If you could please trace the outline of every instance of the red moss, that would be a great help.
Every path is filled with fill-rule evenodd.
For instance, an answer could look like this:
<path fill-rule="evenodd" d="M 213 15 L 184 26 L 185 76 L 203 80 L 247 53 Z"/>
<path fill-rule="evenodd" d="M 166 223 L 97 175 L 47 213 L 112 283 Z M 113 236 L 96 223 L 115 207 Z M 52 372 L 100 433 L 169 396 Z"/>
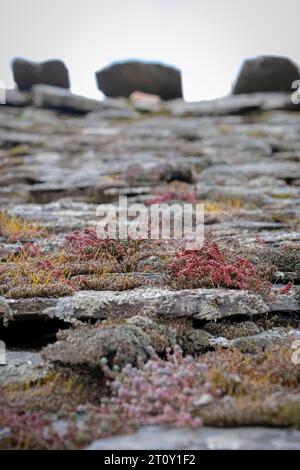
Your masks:
<path fill-rule="evenodd" d="M 139 240 L 125 239 L 124 240 L 118 239 L 113 239 L 108 236 L 104 238 L 99 237 L 95 228 L 87 228 L 82 231 L 78 231 L 66 236 L 66 248 L 68 253 L 73 254 L 77 254 L 80 259 L 94 259 L 100 257 L 112 257 L 119 261 L 121 261 L 130 254 L 134 254 L 138 249 L 140 242 Z"/>
<path fill-rule="evenodd" d="M 169 268 L 171 276 L 176 286 L 180 288 L 198 288 L 203 287 L 212 288 L 221 287 L 248 290 L 263 294 L 270 293 L 271 284 L 258 275 L 256 268 L 250 260 L 241 258 L 234 258 L 230 252 L 221 249 L 216 243 L 206 240 L 200 250 L 192 250 L 184 249 L 176 254 L 176 259 L 170 264 Z"/>
<path fill-rule="evenodd" d="M 291 289 L 293 284 L 292 283 L 290 280 L 287 285 L 280 289 L 279 288 L 279 292 L 281 295 L 285 295 L 288 294 Z"/>

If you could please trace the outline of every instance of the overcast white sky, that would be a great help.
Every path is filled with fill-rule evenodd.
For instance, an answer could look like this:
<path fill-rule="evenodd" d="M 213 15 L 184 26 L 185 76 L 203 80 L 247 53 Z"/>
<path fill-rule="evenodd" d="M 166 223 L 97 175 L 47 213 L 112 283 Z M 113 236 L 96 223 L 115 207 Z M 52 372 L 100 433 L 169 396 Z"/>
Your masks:
<path fill-rule="evenodd" d="M 158 61 L 176 65 L 182 70 L 184 91 L 186 100 L 210 99 L 229 93 L 243 58 L 260 54 L 273 54 L 286 55 L 300 63 L 300 43 L 299 36 L 300 0 L 0 0 L 0 79 L 11 87 L 13 83 L 10 67 L 11 59 L 16 56 L 26 57 L 35 60 L 43 60 L 51 58 L 62 58 L 70 70 L 72 91 L 94 97 L 100 96 L 95 83 L 94 72 L 113 61 L 133 58 Z"/>

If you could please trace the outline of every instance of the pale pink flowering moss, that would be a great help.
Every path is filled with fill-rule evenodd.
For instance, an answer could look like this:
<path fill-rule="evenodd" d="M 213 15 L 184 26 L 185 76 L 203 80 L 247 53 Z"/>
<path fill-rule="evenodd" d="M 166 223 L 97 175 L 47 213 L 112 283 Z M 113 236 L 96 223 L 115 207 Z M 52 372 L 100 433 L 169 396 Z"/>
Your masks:
<path fill-rule="evenodd" d="M 153 354 L 151 359 L 145 364 L 135 367 L 127 364 L 112 384 L 113 395 L 109 403 L 102 403 L 102 413 L 107 414 L 116 413 L 126 419 L 137 420 L 140 425 L 166 424 L 175 426 L 196 428 L 202 425 L 202 420 L 194 415 L 197 403 L 205 388 L 204 376 L 205 366 L 195 361 L 189 356 L 183 357 L 181 349 L 177 346 L 172 354 L 168 350 L 166 361 Z"/>

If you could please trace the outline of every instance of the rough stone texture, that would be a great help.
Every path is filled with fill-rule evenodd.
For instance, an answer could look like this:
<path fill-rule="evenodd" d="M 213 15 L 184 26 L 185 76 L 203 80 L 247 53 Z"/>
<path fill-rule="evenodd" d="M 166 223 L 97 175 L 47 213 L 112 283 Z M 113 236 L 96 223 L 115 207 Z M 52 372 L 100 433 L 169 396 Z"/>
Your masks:
<path fill-rule="evenodd" d="M 64 63 L 59 60 L 53 60 L 37 63 L 25 59 L 15 58 L 12 64 L 12 68 L 15 82 L 20 90 L 25 91 L 30 90 L 33 85 L 38 84 L 43 84 L 50 85 L 62 88 L 69 88 L 70 84 L 68 71 Z"/>
<path fill-rule="evenodd" d="M 111 363 L 136 359 L 137 351 L 146 354 L 145 346 L 150 345 L 161 355 L 166 347 L 178 342 L 186 354 L 201 355 L 200 360 L 219 354 L 213 348 L 225 348 L 218 352 L 224 356 L 245 353 L 232 350 L 232 346 L 251 353 L 250 360 L 263 357 L 266 346 L 277 347 L 284 339 L 289 349 L 289 342 L 299 338 L 300 318 L 299 298 L 300 198 L 300 115 L 290 103 L 290 93 L 257 93 L 233 96 L 205 103 L 163 102 L 161 110 L 148 108 L 146 116 L 125 99 L 108 99 L 97 104 L 97 109 L 86 114 L 79 114 L 77 110 L 87 111 L 86 102 L 62 90 L 69 104 L 68 115 L 63 107 L 64 98 L 60 98 L 57 110 L 24 105 L 25 94 L 16 91 L 7 106 L 0 106 L 0 212 L 7 211 L 9 215 L 40 224 L 48 230 L 48 237 L 32 240 L 40 245 L 41 252 L 51 254 L 63 248 L 65 233 L 96 225 L 99 220 L 98 203 L 105 209 L 109 203 L 117 205 L 119 195 L 128 196 L 132 203 L 148 203 L 159 200 L 181 203 L 189 201 L 205 202 L 205 236 L 214 240 L 223 248 L 229 248 L 238 256 L 250 258 L 260 268 L 264 267 L 277 292 L 267 302 L 255 294 L 224 289 L 204 289 L 180 291 L 164 288 L 163 264 L 177 251 L 177 245 L 168 244 L 138 263 L 137 272 L 150 266 L 145 278 L 161 282 L 158 287 L 150 287 L 120 292 L 106 291 L 102 292 L 82 291 L 65 298 L 0 299 L 0 316 L 9 329 L 13 319 L 20 330 L 27 319 L 33 323 L 42 318 L 52 327 L 51 335 L 62 318 L 66 327 L 72 327 L 65 335 L 75 339 L 73 343 L 59 335 L 59 343 L 48 347 L 55 361 L 84 369 L 90 356 L 90 370 L 96 371 L 100 354 L 108 354 Z M 292 446 L 295 434 L 276 430 L 260 430 L 253 439 L 250 428 L 244 442 L 241 430 L 213 430 L 222 434 L 222 439 L 204 440 L 213 446 L 245 445 L 277 447 Z M 6 383 L 19 382 L 21 370 L 25 384 L 40 377 L 44 369 L 26 364 L 26 351 L 18 351 L 24 365 L 12 367 Z M 171 440 L 170 448 L 201 446 L 204 429 L 198 432 L 176 431 L 176 441 Z M 0 236 L 0 267 L 23 245 L 23 241 Z M 262 423 L 247 408 L 233 422 L 281 425 L 282 421 L 265 416 Z M 85 338 L 80 322 L 99 320 L 85 343 L 84 356 L 78 346 Z M 168 446 L 167 442 L 158 431 L 147 435 L 147 446 Z M 287 424 L 297 423 L 297 406 L 290 407 L 285 393 L 281 401 L 291 413 L 287 418 Z M 226 412 L 226 395 L 222 398 L 220 416 L 210 424 L 217 425 Z M 296 380 L 292 362 L 286 362 L 286 372 Z M 72 361 L 66 359 L 63 345 L 67 345 Z M 297 393 L 291 390 L 291 398 L 299 403 Z M 256 390 L 266 399 L 265 389 Z M 40 334 L 38 329 L 33 328 L 32 336 Z M 173 439 L 173 430 L 168 430 L 168 436 Z M 97 342 L 92 338 L 97 329 Z M 234 440 L 237 433 L 241 440 Z M 125 347 L 129 357 L 123 354 Z"/>
<path fill-rule="evenodd" d="M 6 351 L 6 365 L 0 366 L 0 386 L 3 386 L 11 384 L 27 384 L 34 383 L 45 378 L 50 371 L 49 365 L 46 365 L 38 352 L 10 351 Z"/>
<path fill-rule="evenodd" d="M 138 62 L 138 61 L 133 62 L 115 63 L 97 72 L 96 75 L 98 87 L 106 96 L 113 97 L 129 97 L 133 92 L 137 91 L 160 96 L 163 100 L 168 100 L 182 97 L 181 75 L 179 70 L 162 64 Z"/>
<path fill-rule="evenodd" d="M 192 186 L 196 180 L 196 192 L 199 199 L 224 200 L 239 199 L 244 206 L 238 216 L 239 220 L 256 218 L 257 206 L 262 211 L 260 217 L 266 224 L 272 210 L 274 215 L 281 213 L 298 220 L 297 201 L 300 197 L 297 149 L 299 144 L 299 114 L 280 111 L 264 113 L 264 121 L 258 123 L 254 116 L 250 121 L 241 115 L 229 116 L 178 117 L 158 116 L 141 120 L 127 105 L 118 105 L 118 109 L 102 104 L 100 109 L 84 117 L 62 116 L 46 109 L 2 107 L 0 115 L 0 141 L 5 149 L 22 147 L 24 156 L 9 157 L 9 150 L 3 151 L 3 159 L 10 162 L 3 167 L 1 172 L 0 203 L 9 209 L 17 202 L 45 204 L 68 197 L 74 202 L 101 203 L 115 201 L 120 194 L 135 197 L 138 202 L 142 202 L 146 195 L 170 191 L 167 182 L 176 180 L 177 175 Z M 80 212 L 87 223 L 92 220 L 93 205 Z M 230 212 L 221 214 L 223 219 L 232 221 L 236 216 Z M 118 122 L 111 122 L 105 115 L 112 111 Z M 32 211 L 32 217 L 42 217 L 41 205 L 36 212 Z M 185 104 L 188 113 L 193 114 L 194 104 Z M 159 176 L 166 165 L 174 169 Z M 231 228 L 231 233 L 239 234 L 242 230 Z M 195 187 L 189 186 L 186 190 L 195 191 Z M 22 118 L 15 118 L 21 112 Z M 132 112 L 136 119 L 131 120 Z M 18 158 L 18 165 L 13 164 Z M 267 237 L 271 236 L 265 231 Z"/>
<path fill-rule="evenodd" d="M 300 287 L 296 286 L 294 288 L 289 291 L 286 295 L 277 295 L 270 303 L 270 309 L 271 311 L 280 312 L 299 312 L 300 305 L 299 298 L 299 288 Z"/>
<path fill-rule="evenodd" d="M 24 92 L 20 91 L 17 89 L 7 89 L 5 92 L 5 104 L 9 106 L 23 107 L 28 106 L 31 104 L 31 93 L 29 92 Z"/>
<path fill-rule="evenodd" d="M 284 57 L 270 56 L 261 56 L 256 58 L 246 60 L 243 65 L 233 89 L 234 94 L 262 92 L 291 91 L 292 82 L 300 78 L 299 70 L 295 63 Z"/>
<path fill-rule="evenodd" d="M 97 319 L 130 317 L 141 313 L 163 317 L 177 318 L 184 317 L 206 320 L 225 318 L 237 315 L 258 315 L 268 312 L 269 308 L 260 296 L 244 291 L 224 289 L 202 289 L 175 291 L 166 289 L 149 287 L 120 292 L 108 291 L 80 291 L 71 296 L 64 297 L 57 299 L 23 299 L 17 300 L 9 299 L 2 301 L 3 305 L 1 312 L 8 309 L 13 312 L 13 317 L 18 319 L 35 316 L 47 316 L 68 321 L 75 319 Z"/>
<path fill-rule="evenodd" d="M 248 93 L 223 97 L 212 100 L 188 103 L 181 99 L 174 100 L 165 105 L 172 115 L 176 117 L 211 116 L 239 115 L 250 113 L 256 111 L 270 111 L 280 109 L 298 109 L 297 106 L 292 104 L 290 93 L 283 92 L 271 93 L 258 93 L 246 94 Z"/>
<path fill-rule="evenodd" d="M 76 112 L 85 114 L 98 109 L 101 109 L 101 102 L 96 100 L 73 94 L 67 90 L 49 85 L 34 85 L 32 88 L 32 101 L 34 106 L 38 107 L 62 110 L 63 111 Z"/>
<path fill-rule="evenodd" d="M 230 340 L 220 337 L 211 339 L 209 342 L 210 346 L 217 347 L 230 348 L 237 349 L 244 353 L 249 353 L 254 354 L 259 351 L 264 350 L 269 346 L 275 344 L 283 344 L 285 340 L 289 337 L 289 333 L 283 329 L 273 329 L 275 330 L 264 331 L 252 336 L 246 336 L 240 337 Z M 295 332 L 292 333 L 295 335 Z"/>
<path fill-rule="evenodd" d="M 230 429 L 204 428 L 197 430 L 191 430 L 187 429 L 183 430 L 157 427 L 146 427 L 141 429 L 137 433 L 126 436 L 120 436 L 104 439 L 97 440 L 90 445 L 86 450 L 150 450 L 154 449 L 161 450 L 300 450 L 300 431 L 284 430 L 255 427 Z"/>

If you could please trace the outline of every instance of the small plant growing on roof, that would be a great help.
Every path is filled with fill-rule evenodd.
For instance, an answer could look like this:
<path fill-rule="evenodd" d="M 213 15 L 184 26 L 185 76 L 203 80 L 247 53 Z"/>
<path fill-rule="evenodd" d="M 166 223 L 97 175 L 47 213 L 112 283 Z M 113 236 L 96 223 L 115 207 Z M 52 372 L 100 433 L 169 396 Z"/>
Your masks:
<path fill-rule="evenodd" d="M 265 295 L 269 293 L 271 288 L 271 284 L 263 278 L 258 275 L 256 268 L 250 260 L 233 256 L 231 252 L 222 249 L 215 243 L 206 239 L 201 249 L 195 250 L 184 249 L 176 253 L 176 258 L 169 266 L 169 271 L 174 285 L 178 288 L 212 288 L 221 287 L 253 291 Z"/>

